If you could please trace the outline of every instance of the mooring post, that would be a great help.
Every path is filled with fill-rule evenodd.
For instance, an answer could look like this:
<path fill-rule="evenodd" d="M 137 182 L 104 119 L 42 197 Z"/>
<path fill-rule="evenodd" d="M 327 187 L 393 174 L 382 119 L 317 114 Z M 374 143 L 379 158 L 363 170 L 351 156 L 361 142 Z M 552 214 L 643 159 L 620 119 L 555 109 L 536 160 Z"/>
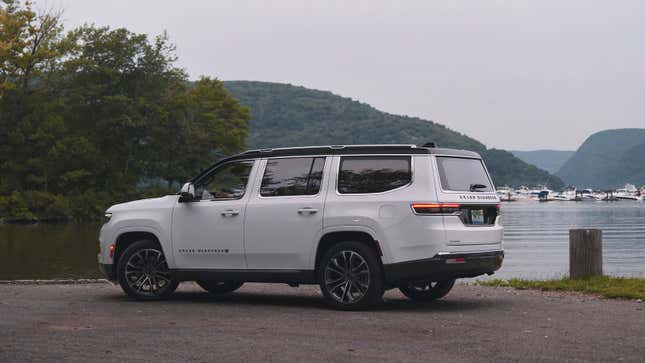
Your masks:
<path fill-rule="evenodd" d="M 569 240 L 570 264 L 570 279 L 579 279 L 590 276 L 602 275 L 602 230 L 598 229 L 571 229 L 569 232 L 570 242 Z"/>

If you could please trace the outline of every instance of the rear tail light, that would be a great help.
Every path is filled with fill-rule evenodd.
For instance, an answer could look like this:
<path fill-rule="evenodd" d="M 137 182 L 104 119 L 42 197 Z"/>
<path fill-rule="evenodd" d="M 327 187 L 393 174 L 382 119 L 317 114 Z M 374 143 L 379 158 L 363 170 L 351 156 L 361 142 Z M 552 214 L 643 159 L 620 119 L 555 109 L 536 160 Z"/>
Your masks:
<path fill-rule="evenodd" d="M 110 258 L 113 258 L 114 254 L 115 246 L 116 245 L 112 244 L 109 247 L 109 254 Z"/>
<path fill-rule="evenodd" d="M 462 205 L 454 203 L 416 203 L 411 205 L 411 206 L 415 213 L 420 214 L 447 214 L 459 212 Z"/>

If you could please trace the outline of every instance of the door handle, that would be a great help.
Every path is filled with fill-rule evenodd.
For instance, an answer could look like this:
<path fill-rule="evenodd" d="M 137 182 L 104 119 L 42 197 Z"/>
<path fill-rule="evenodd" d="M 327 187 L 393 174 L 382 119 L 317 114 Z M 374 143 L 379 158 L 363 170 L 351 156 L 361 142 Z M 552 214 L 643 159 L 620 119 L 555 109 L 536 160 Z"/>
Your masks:
<path fill-rule="evenodd" d="M 221 212 L 221 215 L 225 217 L 228 216 L 235 216 L 239 215 L 239 211 L 238 210 L 234 210 L 230 209 L 229 210 L 225 210 Z"/>
<path fill-rule="evenodd" d="M 318 212 L 318 210 L 313 208 L 307 207 L 299 209 L 298 210 L 298 214 L 314 214 Z"/>

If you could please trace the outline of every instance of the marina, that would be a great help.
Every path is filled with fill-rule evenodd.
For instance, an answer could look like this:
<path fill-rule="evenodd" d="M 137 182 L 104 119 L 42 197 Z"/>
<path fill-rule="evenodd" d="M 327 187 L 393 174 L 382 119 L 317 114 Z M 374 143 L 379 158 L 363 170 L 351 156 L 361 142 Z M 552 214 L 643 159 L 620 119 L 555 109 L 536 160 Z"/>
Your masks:
<path fill-rule="evenodd" d="M 584 189 L 578 189 L 574 187 L 568 187 L 561 191 L 554 191 L 544 186 L 540 186 L 533 188 L 522 186 L 516 189 L 506 186 L 497 187 L 497 194 L 502 202 L 531 201 L 549 202 L 556 201 L 635 201 L 642 202 L 645 195 L 645 185 L 639 188 L 632 184 L 626 184 L 623 188 L 595 190 L 590 188 Z"/>

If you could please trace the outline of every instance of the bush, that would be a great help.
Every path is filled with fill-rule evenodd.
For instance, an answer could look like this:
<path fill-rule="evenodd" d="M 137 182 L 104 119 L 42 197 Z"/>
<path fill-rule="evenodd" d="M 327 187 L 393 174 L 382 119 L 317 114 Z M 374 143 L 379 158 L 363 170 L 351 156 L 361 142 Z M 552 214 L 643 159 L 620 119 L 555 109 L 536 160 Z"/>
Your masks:
<path fill-rule="evenodd" d="M 71 218 L 71 212 L 68 200 L 64 197 L 60 195 L 56 195 L 51 193 L 38 191 L 28 191 L 22 194 L 29 211 L 39 220 L 67 220 Z"/>
<path fill-rule="evenodd" d="M 19 192 L 13 191 L 10 195 L 4 196 L 0 196 L 0 218 L 4 220 L 34 220 L 35 218 L 34 214 L 30 211 L 25 200 L 21 196 Z"/>

